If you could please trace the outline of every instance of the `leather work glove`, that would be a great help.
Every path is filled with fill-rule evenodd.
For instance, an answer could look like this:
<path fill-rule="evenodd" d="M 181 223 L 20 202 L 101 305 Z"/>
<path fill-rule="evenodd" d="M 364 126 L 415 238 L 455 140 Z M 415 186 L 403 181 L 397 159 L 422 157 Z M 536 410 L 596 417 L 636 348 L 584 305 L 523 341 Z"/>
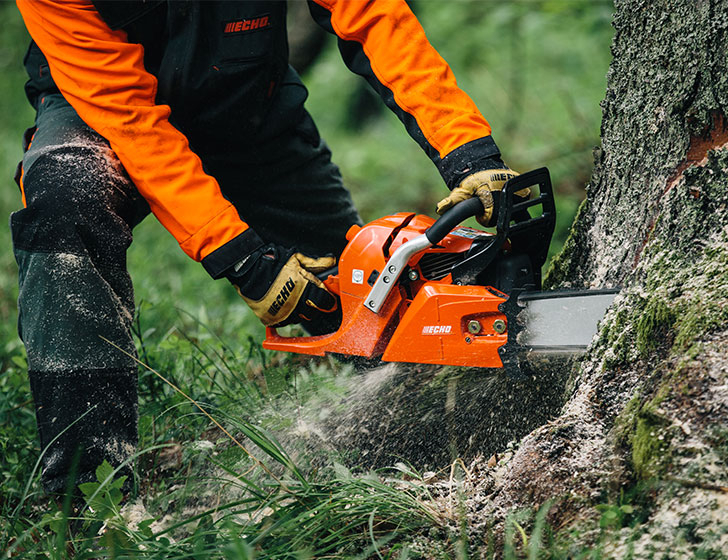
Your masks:
<path fill-rule="evenodd" d="M 324 334 L 336 331 L 341 321 L 341 313 L 338 298 L 326 289 L 324 285 L 314 274 L 332 268 L 336 262 L 336 257 L 313 258 L 279 246 L 270 244 L 259 248 L 237 264 L 227 276 L 238 292 L 265 326 L 279 327 L 300 322 L 310 334 Z"/>
<path fill-rule="evenodd" d="M 484 214 L 475 218 L 482 226 L 489 227 L 495 225 L 497 218 L 497 214 L 494 204 L 493 192 L 502 190 L 506 182 L 519 174 L 503 164 L 503 168 L 490 169 L 476 172 L 467 176 L 453 189 L 449 195 L 437 204 L 436 212 L 440 215 L 458 203 L 476 196 L 481 200 L 484 208 Z M 530 187 L 514 192 L 517 197 L 528 199 L 531 192 Z"/>

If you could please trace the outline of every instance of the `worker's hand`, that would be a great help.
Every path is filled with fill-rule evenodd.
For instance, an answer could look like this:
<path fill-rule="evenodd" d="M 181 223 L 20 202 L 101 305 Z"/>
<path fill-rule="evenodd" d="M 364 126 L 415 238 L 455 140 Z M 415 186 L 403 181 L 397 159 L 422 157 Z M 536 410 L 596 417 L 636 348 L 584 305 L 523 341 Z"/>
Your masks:
<path fill-rule="evenodd" d="M 436 211 L 440 215 L 458 203 L 473 197 L 478 197 L 482 202 L 484 209 L 484 213 L 476 218 L 480 224 L 487 227 L 495 225 L 497 218 L 494 208 L 494 199 L 492 192 L 502 190 L 506 182 L 519 174 L 504 166 L 504 168 L 479 171 L 466 176 L 451 192 L 449 196 L 440 201 L 437 206 Z M 530 195 L 531 189 L 527 188 L 514 192 L 516 196 L 527 199 Z"/>
<path fill-rule="evenodd" d="M 242 297 L 264 325 L 277 327 L 297 323 L 303 324 L 310 334 L 323 334 L 336 331 L 342 318 L 338 298 L 327 290 L 315 274 L 333 267 L 337 261 L 334 257 L 312 258 L 288 249 L 274 245 L 268 245 L 258 249 L 235 266 L 227 276 Z"/>

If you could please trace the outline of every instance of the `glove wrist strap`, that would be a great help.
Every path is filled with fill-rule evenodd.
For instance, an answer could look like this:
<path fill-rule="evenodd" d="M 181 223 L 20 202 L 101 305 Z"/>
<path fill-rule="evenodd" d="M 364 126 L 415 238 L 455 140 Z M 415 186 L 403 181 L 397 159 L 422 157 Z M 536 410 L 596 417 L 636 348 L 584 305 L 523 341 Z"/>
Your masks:
<path fill-rule="evenodd" d="M 230 241 L 226 243 L 205 257 L 201 262 L 204 268 L 213 279 L 217 279 L 226 275 L 236 264 L 240 262 L 242 257 L 252 253 L 264 245 L 263 240 L 251 229 L 247 229 Z"/>
<path fill-rule="evenodd" d="M 438 168 L 447 186 L 451 190 L 459 184 L 464 177 L 478 171 L 489 169 L 506 168 L 501 159 L 500 152 L 491 135 L 467 143 L 447 154 L 439 163 Z"/>

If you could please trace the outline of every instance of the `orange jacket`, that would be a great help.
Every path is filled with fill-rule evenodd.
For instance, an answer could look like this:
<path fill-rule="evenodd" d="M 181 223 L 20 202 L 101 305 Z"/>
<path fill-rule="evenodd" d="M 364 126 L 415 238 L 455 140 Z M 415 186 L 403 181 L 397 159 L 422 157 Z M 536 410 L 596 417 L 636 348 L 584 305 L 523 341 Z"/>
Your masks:
<path fill-rule="evenodd" d="M 143 45 L 131 42 L 123 28 L 111 28 L 90 0 L 16 0 L 29 32 L 47 59 L 54 82 L 69 103 L 89 126 L 106 138 L 159 221 L 171 232 L 187 255 L 199 261 L 248 229 L 234 207 L 222 196 L 217 180 L 204 172 L 200 158 L 189 146 L 188 137 L 170 122 L 171 108 L 158 100 L 158 79 L 145 65 Z M 312 14 L 319 23 L 339 37 L 341 53 L 351 70 L 365 76 L 439 168 L 450 188 L 463 171 L 477 167 L 479 159 L 499 154 L 490 137 L 490 127 L 467 95 L 458 88 L 450 68 L 429 44 L 417 20 L 403 0 L 311 0 Z M 236 32 L 235 26 L 220 27 L 219 33 Z"/>

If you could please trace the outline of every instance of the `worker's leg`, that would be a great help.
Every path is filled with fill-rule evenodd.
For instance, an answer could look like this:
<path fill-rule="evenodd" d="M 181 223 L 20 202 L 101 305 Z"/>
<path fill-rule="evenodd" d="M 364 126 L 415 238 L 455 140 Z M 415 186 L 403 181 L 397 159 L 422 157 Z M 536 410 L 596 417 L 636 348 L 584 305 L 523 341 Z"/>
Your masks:
<path fill-rule="evenodd" d="M 224 193 L 235 205 L 246 222 L 266 241 L 297 249 L 311 255 L 340 254 L 346 243 L 345 234 L 352 225 L 361 221 L 348 191 L 344 188 L 338 167 L 332 163 L 330 150 L 321 139 L 311 118 L 306 113 L 298 126 L 288 134 L 257 146 L 225 154 L 216 153 L 203 156 L 203 160 L 212 174 L 218 178 Z"/>
<path fill-rule="evenodd" d="M 14 249 L 19 269 L 19 331 L 27 352 L 30 379 L 42 449 L 42 482 L 48 493 L 65 490 L 74 457 L 78 462 L 77 483 L 94 479 L 94 469 L 105 459 L 117 467 L 133 454 L 137 441 L 137 367 L 133 360 L 112 346 L 112 342 L 133 355 L 135 351 L 130 331 L 134 307 L 132 285 L 126 269 L 126 251 L 132 239 L 131 230 L 149 211 L 105 140 L 87 127 L 60 95 L 48 95 L 41 106 L 36 123 L 38 128 L 23 161 L 24 207 L 10 217 Z"/>

